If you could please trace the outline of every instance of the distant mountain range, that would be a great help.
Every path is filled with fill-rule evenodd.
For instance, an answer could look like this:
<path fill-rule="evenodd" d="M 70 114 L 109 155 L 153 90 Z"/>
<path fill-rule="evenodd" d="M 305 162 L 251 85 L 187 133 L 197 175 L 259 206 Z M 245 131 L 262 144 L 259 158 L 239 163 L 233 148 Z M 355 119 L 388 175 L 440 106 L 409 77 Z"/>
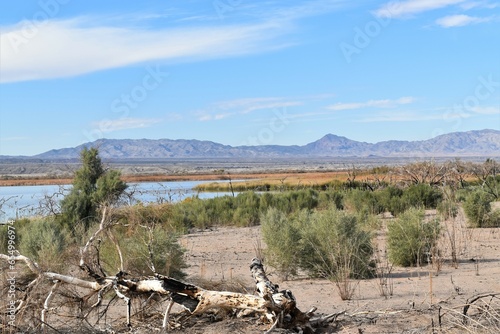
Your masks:
<path fill-rule="evenodd" d="M 327 134 L 318 140 L 302 146 L 294 145 L 290 146 L 272 145 L 250 146 L 231 146 L 209 141 L 192 140 L 148 139 L 101 139 L 72 148 L 54 149 L 44 153 L 30 157 L 40 159 L 77 159 L 82 148 L 91 146 L 98 147 L 102 158 L 115 160 L 128 159 L 155 159 L 182 158 L 280 158 L 295 157 L 368 157 L 372 156 L 389 157 L 457 157 L 500 156 L 500 131 L 486 129 L 474 131 L 448 133 L 428 140 L 418 141 L 400 141 L 394 140 L 372 143 L 360 142 L 332 134 Z"/>

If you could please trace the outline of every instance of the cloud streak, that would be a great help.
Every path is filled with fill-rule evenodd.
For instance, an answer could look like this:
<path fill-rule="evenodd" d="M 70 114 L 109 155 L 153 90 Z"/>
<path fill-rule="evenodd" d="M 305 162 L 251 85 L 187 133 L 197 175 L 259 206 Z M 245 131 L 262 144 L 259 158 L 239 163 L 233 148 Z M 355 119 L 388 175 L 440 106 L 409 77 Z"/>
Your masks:
<path fill-rule="evenodd" d="M 39 27 L 34 38 L 23 37 L 24 29 L 22 25 L 5 28 L 0 38 L 1 82 L 10 82 L 67 77 L 149 61 L 190 60 L 232 56 L 268 51 L 280 47 L 280 43 L 276 41 L 277 37 L 286 32 L 288 28 L 269 22 L 253 24 L 218 27 L 196 27 L 155 30 L 125 27 L 99 26 L 89 26 L 85 19 L 50 21 Z"/>
<path fill-rule="evenodd" d="M 301 18 L 321 14 L 339 8 L 344 1 L 340 0 L 302 2 L 302 5 L 271 9 L 239 24 L 228 24 L 219 20 L 215 20 L 178 27 L 148 27 L 146 21 L 159 15 L 143 13 L 139 22 L 123 18 L 79 17 L 63 20 L 50 19 L 38 22 L 25 20 L 14 25 L 2 27 L 0 38 L 0 83 L 69 77 L 146 62 L 162 62 L 195 61 L 268 52 L 288 47 L 294 44 L 283 38 L 295 30 L 295 21 Z M 259 11 L 261 6 L 254 10 Z"/>
<path fill-rule="evenodd" d="M 255 111 L 270 109 L 283 108 L 302 105 L 303 101 L 289 100 L 282 97 L 258 97 L 256 98 L 245 98 L 218 102 L 209 107 L 208 110 L 199 111 L 197 112 L 199 121 L 210 121 L 219 120 L 238 115 L 248 114 Z"/>
<path fill-rule="evenodd" d="M 386 3 L 377 9 L 374 13 L 377 17 L 392 18 L 402 18 L 411 17 L 417 14 L 450 6 L 451 5 L 456 5 L 464 2 L 466 0 L 407 0 L 405 1 L 393 1 Z"/>
<path fill-rule="evenodd" d="M 470 16 L 461 14 L 463 15 L 454 15 L 446 16 L 436 20 L 436 24 L 442 27 L 447 28 L 456 27 L 460 27 L 472 24 L 482 23 L 490 21 L 492 17 L 487 17 L 483 18 Z"/>
<path fill-rule="evenodd" d="M 146 128 L 161 122 L 161 120 L 157 119 L 133 118 L 121 118 L 117 119 L 111 120 L 106 119 L 98 121 L 93 123 L 93 127 L 97 129 L 103 133 L 108 133 L 123 130 L 142 128 Z"/>
<path fill-rule="evenodd" d="M 343 103 L 339 103 L 332 105 L 328 106 L 327 109 L 336 111 L 349 110 L 361 109 L 366 108 L 393 108 L 402 105 L 410 104 L 415 102 L 415 98 L 411 97 L 402 97 L 395 100 L 386 99 L 380 100 L 370 100 L 365 102 Z"/>
<path fill-rule="evenodd" d="M 383 122 L 413 122 L 420 121 L 443 120 L 445 115 L 441 114 L 433 114 L 418 112 L 402 112 L 398 111 L 397 113 L 381 113 L 377 115 L 369 117 L 362 118 L 354 121 L 360 123 Z M 446 120 L 457 119 L 462 119 L 471 117 L 471 114 L 465 113 L 452 113 L 450 114 L 446 114 Z"/>

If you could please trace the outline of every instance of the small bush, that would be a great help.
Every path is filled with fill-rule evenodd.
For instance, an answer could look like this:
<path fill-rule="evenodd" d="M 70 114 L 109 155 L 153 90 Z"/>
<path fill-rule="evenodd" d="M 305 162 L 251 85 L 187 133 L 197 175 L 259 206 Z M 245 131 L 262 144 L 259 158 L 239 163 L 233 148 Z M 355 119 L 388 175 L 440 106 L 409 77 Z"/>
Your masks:
<path fill-rule="evenodd" d="M 303 268 L 308 270 L 313 275 L 317 275 L 329 278 L 335 280 L 345 277 L 346 273 L 349 278 L 363 278 L 372 277 L 373 273 L 370 259 L 373 252 L 370 233 L 364 230 L 358 220 L 356 215 L 351 214 L 332 208 L 330 210 L 315 212 L 310 215 L 308 220 L 301 220 L 301 230 L 303 234 L 303 251 L 301 260 Z"/>
<path fill-rule="evenodd" d="M 388 224 L 388 254 L 390 261 L 395 265 L 406 266 L 411 266 L 422 265 L 427 259 L 432 249 L 435 245 L 439 236 L 440 225 L 438 221 L 434 220 L 426 223 L 423 209 L 411 208 L 406 211 L 396 220 Z"/>
<path fill-rule="evenodd" d="M 365 211 L 371 214 L 378 214 L 383 212 L 384 210 L 383 206 L 380 203 L 374 192 L 365 190 L 357 189 L 352 189 L 347 191 L 344 199 L 344 206 L 352 212 L 361 212 Z"/>
<path fill-rule="evenodd" d="M 31 220 L 28 224 L 25 224 L 17 230 L 19 238 L 17 240 L 17 250 L 22 254 L 37 262 L 43 269 L 51 271 L 60 271 L 64 269 L 65 265 L 63 260 L 67 255 L 66 250 L 71 242 L 71 237 L 69 232 L 60 228 L 59 224 L 49 218 Z"/>
<path fill-rule="evenodd" d="M 104 270 L 109 273 L 114 274 L 120 270 L 120 258 L 113 240 L 109 237 L 112 235 L 120 248 L 124 261 L 123 266 L 126 271 L 134 275 L 149 275 L 153 274 L 153 265 L 156 272 L 176 278 L 182 278 L 186 276 L 183 270 L 187 266 L 184 260 L 184 256 L 185 250 L 178 244 L 178 236 L 167 228 L 161 225 L 151 226 L 148 228 L 138 225 L 125 227 L 120 226 L 113 229 L 102 242 L 100 246 L 100 260 Z"/>
<path fill-rule="evenodd" d="M 275 208 L 270 208 L 261 218 L 261 224 L 263 239 L 267 246 L 265 253 L 266 259 L 269 264 L 276 269 L 279 275 L 286 280 L 291 276 L 296 275 L 299 267 L 299 260 L 301 234 L 295 223 L 289 219 L 286 214 Z"/>
<path fill-rule="evenodd" d="M 330 207 L 334 207 L 340 210 L 344 209 L 343 200 L 344 196 L 343 195 L 340 191 L 326 190 L 319 193 L 318 200 L 318 207 L 322 209 L 328 208 Z"/>
<path fill-rule="evenodd" d="M 459 210 L 459 206 L 455 201 L 451 200 L 442 200 L 437 207 L 438 212 L 445 220 L 457 217 Z"/>
<path fill-rule="evenodd" d="M 302 222 L 303 240 L 303 247 L 301 259 L 304 267 L 314 274 L 326 277 L 334 282 L 342 300 L 348 300 L 352 298 L 355 286 L 351 279 L 356 279 L 373 277 L 374 264 L 371 260 L 373 249 L 371 242 L 371 235 L 361 228 L 356 216 L 336 209 L 331 209 L 311 214 L 309 222 Z"/>
<path fill-rule="evenodd" d="M 492 223 L 489 215 L 491 211 L 491 203 L 492 199 L 491 195 L 485 192 L 481 189 L 476 189 L 467 196 L 463 205 L 464 211 L 467 218 L 469 227 L 477 228 L 484 227 L 491 227 Z"/>
<path fill-rule="evenodd" d="M 402 200 L 406 206 L 406 208 L 411 207 L 421 207 L 429 209 L 435 209 L 441 200 L 442 198 L 442 192 L 437 188 L 433 187 L 428 184 L 421 183 L 419 184 L 413 185 L 405 190 L 402 196 Z"/>
<path fill-rule="evenodd" d="M 401 198 L 403 194 L 403 190 L 397 187 L 389 186 L 385 188 L 376 192 L 377 199 L 380 204 L 384 210 L 390 212 L 392 215 L 397 216 L 405 210 L 403 202 Z"/>

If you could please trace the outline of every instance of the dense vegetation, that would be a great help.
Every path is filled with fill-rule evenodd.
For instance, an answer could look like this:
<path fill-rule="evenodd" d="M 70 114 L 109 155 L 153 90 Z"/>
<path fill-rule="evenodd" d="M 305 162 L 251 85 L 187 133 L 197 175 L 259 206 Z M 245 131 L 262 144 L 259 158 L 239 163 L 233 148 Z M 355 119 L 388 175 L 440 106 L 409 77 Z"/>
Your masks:
<path fill-rule="evenodd" d="M 363 180 L 356 179 L 357 170 L 347 171 L 349 177 L 344 181 L 335 181 L 319 186 L 297 186 L 292 190 L 283 184 L 280 188 L 266 187 L 275 191 L 244 191 L 235 196 L 224 196 L 208 199 L 201 199 L 195 196 L 178 203 L 144 204 L 117 206 L 118 201 L 126 194 L 126 184 L 121 181 L 119 172 L 106 169 L 99 158 L 97 149 L 84 149 L 81 154 L 82 167 L 76 172 L 72 191 L 61 201 L 61 210 L 53 215 L 16 221 L 16 246 L 19 251 L 37 261 L 46 269 L 71 270 L 61 260 L 78 257 L 78 250 L 98 227 L 104 207 L 111 211 L 112 231 L 101 241 L 99 249 L 103 270 L 113 272 L 125 266 L 141 275 L 159 272 L 181 278 L 186 264 L 183 259 L 184 251 L 177 241 L 179 236 L 193 229 L 203 229 L 213 226 L 249 226 L 262 225 L 262 233 L 267 246 L 266 259 L 285 279 L 300 273 L 328 278 L 335 282 L 345 299 L 349 298 L 350 280 L 374 275 L 374 266 L 372 238 L 382 228 L 380 215 L 389 212 L 394 218 L 387 223 L 388 235 L 388 254 L 392 264 L 406 266 L 421 265 L 427 262 L 440 235 L 440 221 L 425 219 L 424 209 L 439 209 L 441 219 L 451 219 L 463 208 L 470 227 L 500 227 L 500 211 L 493 208 L 490 202 L 499 201 L 500 183 L 496 162 L 491 159 L 482 164 L 467 164 L 457 161 L 442 165 L 429 162 L 414 163 L 400 168 L 379 167 L 366 174 L 374 176 Z M 7 252 L 7 228 L 1 227 L 0 253 Z M 119 246 L 126 259 L 121 259 L 116 251 Z"/>

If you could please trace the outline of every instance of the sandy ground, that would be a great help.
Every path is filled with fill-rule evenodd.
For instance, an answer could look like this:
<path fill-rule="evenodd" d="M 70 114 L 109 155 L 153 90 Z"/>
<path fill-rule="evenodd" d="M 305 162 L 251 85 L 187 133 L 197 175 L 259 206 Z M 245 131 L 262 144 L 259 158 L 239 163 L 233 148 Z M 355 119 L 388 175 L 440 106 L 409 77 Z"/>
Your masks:
<path fill-rule="evenodd" d="M 387 278 L 387 296 L 381 295 L 381 280 L 377 278 L 353 282 L 355 286 L 355 296 L 350 302 L 341 300 L 333 283 L 327 280 L 310 279 L 299 277 L 292 280 L 283 281 L 273 273 L 273 268 L 267 268 L 271 280 L 282 288 L 290 289 L 297 298 L 299 308 L 305 312 L 314 306 L 318 308 L 317 312 L 326 314 L 345 311 L 344 315 L 339 316 L 338 321 L 325 331 L 339 333 L 460 333 L 466 331 L 453 326 L 467 299 L 480 293 L 493 292 L 500 292 L 499 240 L 500 236 L 500 229 L 466 229 L 462 218 L 452 223 L 446 224 L 440 244 L 442 253 L 439 259 L 440 267 L 438 272 L 437 265 L 430 265 L 418 268 L 405 268 L 393 267 Z M 259 226 L 249 228 L 220 228 L 192 233 L 182 238 L 182 244 L 187 249 L 188 277 L 186 281 L 195 281 L 209 285 L 222 281 L 229 282 L 243 286 L 251 293 L 254 287 L 249 269 L 250 262 L 265 245 L 262 239 Z M 205 325 L 203 332 L 232 332 L 231 327 L 237 326 L 240 333 L 262 332 L 265 327 L 255 327 L 249 322 L 239 323 L 232 321 L 218 323 L 212 330 Z M 385 259 L 385 243 L 384 220 L 383 227 L 374 239 L 378 249 L 377 256 L 380 260 L 382 268 L 388 269 Z M 457 269 L 450 261 L 450 236 L 454 231 L 459 260 Z M 441 328 L 439 328 L 439 312 L 441 315 Z M 199 333 L 194 328 L 191 333 Z M 428 213 L 432 218 L 433 212 Z"/>

